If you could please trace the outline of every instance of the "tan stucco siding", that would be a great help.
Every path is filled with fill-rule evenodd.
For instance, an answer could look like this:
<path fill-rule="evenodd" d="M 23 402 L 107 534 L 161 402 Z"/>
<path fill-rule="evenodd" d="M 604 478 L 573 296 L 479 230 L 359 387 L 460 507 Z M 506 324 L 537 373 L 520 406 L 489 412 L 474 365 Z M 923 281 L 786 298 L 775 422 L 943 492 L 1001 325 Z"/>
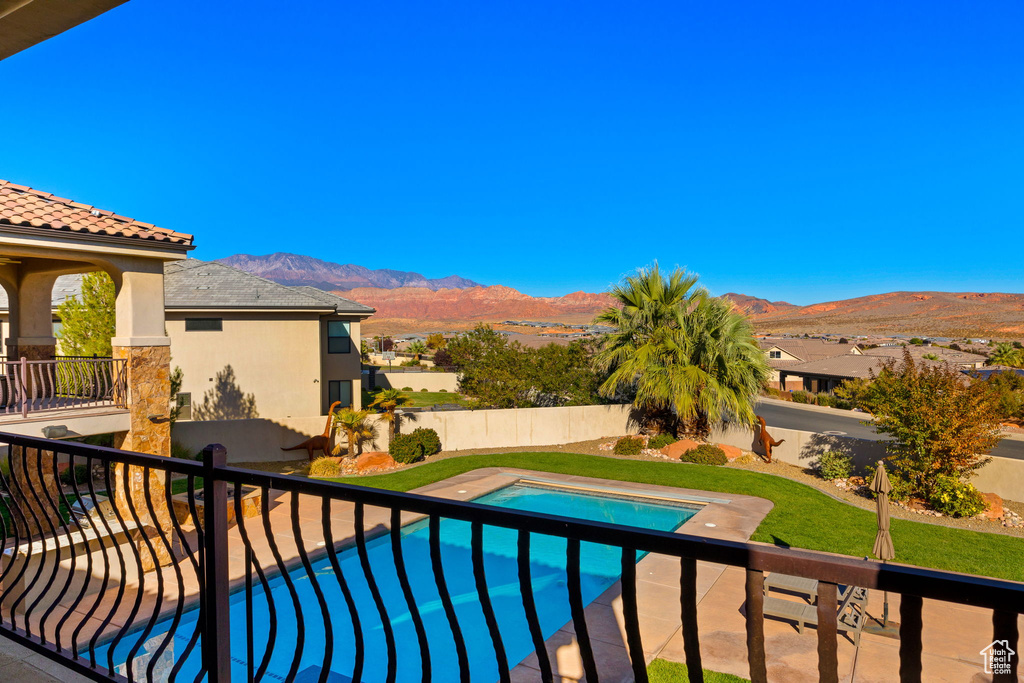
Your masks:
<path fill-rule="evenodd" d="M 180 313 L 171 311 L 167 313 L 166 329 L 171 339 L 172 367 L 180 366 L 185 374 L 181 391 L 191 393 L 194 407 L 202 403 L 204 396 L 214 387 L 216 375 L 230 365 L 234 371 L 238 388 L 244 393 L 254 395 L 260 417 L 312 416 L 321 414 L 321 372 L 320 317 L 315 313 L 274 314 L 238 313 Z M 219 318 L 223 320 L 222 331 L 185 331 L 185 318 Z"/>
<path fill-rule="evenodd" d="M 321 405 L 318 413 L 325 413 L 329 407 L 329 381 L 334 380 L 352 380 L 352 393 L 353 409 L 357 410 L 361 409 L 360 323 L 358 316 L 333 315 L 322 318 L 320 330 L 320 347 L 322 351 L 322 380 L 320 392 Z M 328 353 L 328 321 L 345 321 L 350 323 L 351 344 L 349 353 Z"/>

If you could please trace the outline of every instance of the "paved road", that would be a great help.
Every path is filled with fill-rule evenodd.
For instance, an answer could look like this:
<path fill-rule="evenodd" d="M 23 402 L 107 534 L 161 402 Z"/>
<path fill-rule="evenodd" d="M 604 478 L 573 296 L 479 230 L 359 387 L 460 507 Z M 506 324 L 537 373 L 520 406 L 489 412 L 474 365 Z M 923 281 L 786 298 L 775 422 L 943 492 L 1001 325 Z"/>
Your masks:
<path fill-rule="evenodd" d="M 756 412 L 764 418 L 768 426 L 813 432 L 844 432 L 846 436 L 870 440 L 881 440 L 885 437 L 876 433 L 872 427 L 861 423 L 867 416 L 862 418 L 839 412 L 834 413 L 814 410 L 809 410 L 773 402 L 758 402 Z M 1024 460 L 1024 441 L 1003 439 L 993 451 L 992 455 L 1008 458 Z"/>

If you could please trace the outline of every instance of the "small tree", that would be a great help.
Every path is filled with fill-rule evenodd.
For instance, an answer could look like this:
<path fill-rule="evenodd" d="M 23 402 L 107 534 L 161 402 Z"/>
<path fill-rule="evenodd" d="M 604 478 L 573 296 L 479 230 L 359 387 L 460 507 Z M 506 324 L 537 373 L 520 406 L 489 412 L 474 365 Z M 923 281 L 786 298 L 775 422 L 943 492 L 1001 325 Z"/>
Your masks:
<path fill-rule="evenodd" d="M 990 460 L 984 457 L 1000 440 L 999 415 L 994 393 L 984 382 L 973 382 L 952 365 L 915 363 L 909 351 L 905 349 L 901 364 L 892 358 L 885 363 L 874 382 L 872 394 L 876 430 L 893 438 L 886 444 L 892 473 L 909 484 L 913 492 L 930 499 L 939 474 L 962 482 Z"/>
<path fill-rule="evenodd" d="M 418 357 L 423 354 L 427 352 L 428 348 L 424 342 L 419 340 L 411 342 L 408 348 L 408 352 L 414 354 Z"/>
<path fill-rule="evenodd" d="M 849 402 L 852 407 L 872 412 L 871 401 L 872 403 L 872 384 L 871 380 L 864 378 L 854 378 L 845 381 L 834 389 L 834 394 L 839 398 Z"/>
<path fill-rule="evenodd" d="M 1015 347 L 1006 341 L 998 344 L 990 354 L 986 364 L 993 365 L 1001 365 L 1011 367 L 1024 367 L 1024 350 Z"/>
<path fill-rule="evenodd" d="M 444 337 L 442 333 L 433 333 L 428 335 L 426 342 L 427 347 L 432 350 L 443 349 L 447 342 L 446 338 Z"/>
<path fill-rule="evenodd" d="M 396 428 L 396 410 L 411 403 L 411 399 L 406 395 L 397 389 L 392 388 L 381 390 L 374 395 L 373 400 L 369 405 L 370 408 L 377 408 L 383 411 L 382 415 L 382 419 L 388 423 L 389 438 L 394 439 Z"/>
<path fill-rule="evenodd" d="M 58 314 L 62 323 L 59 339 L 62 352 L 67 355 L 96 356 L 110 356 L 112 352 L 111 339 L 115 333 L 115 292 L 114 283 L 106 272 L 94 272 L 82 276 L 81 296 L 70 297 L 58 306 Z"/>
<path fill-rule="evenodd" d="M 357 453 L 357 449 L 361 454 L 361 444 L 376 437 L 376 430 L 374 426 L 369 420 L 370 412 L 365 410 L 357 411 L 345 408 L 335 413 L 335 424 L 346 433 L 348 446 L 348 457 L 354 457 Z"/>

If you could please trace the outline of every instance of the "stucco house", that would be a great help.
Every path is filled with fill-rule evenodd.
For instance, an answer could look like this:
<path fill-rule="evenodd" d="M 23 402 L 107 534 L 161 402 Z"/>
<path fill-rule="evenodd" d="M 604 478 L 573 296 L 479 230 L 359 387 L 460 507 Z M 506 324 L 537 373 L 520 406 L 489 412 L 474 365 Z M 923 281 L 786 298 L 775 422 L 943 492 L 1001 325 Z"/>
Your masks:
<path fill-rule="evenodd" d="M 766 356 L 772 372 L 769 382 L 771 387 L 785 390 L 784 381 L 780 371 L 799 364 L 848 355 L 860 355 L 862 351 L 858 345 L 832 342 L 816 339 L 764 338 L 758 342 Z"/>
<path fill-rule="evenodd" d="M 165 271 L 166 325 L 171 342 L 172 367 L 180 367 L 184 375 L 177 402 L 185 407 L 183 419 L 226 419 L 250 416 L 250 407 L 239 404 L 249 394 L 260 417 L 305 417 L 325 414 L 334 401 L 361 408 L 360 323 L 375 312 L 372 308 L 311 287 L 288 287 L 220 263 L 190 259 L 169 264 Z"/>

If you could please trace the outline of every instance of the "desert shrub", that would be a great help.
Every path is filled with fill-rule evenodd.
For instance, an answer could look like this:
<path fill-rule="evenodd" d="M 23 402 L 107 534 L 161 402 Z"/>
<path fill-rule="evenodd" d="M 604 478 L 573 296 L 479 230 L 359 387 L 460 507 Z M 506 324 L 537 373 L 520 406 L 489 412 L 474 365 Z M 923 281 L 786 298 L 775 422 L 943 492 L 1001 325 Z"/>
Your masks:
<path fill-rule="evenodd" d="M 817 405 L 830 407 L 835 406 L 836 401 L 835 397 L 830 394 L 825 393 L 821 393 L 816 396 L 815 400 Z"/>
<path fill-rule="evenodd" d="M 402 388 L 402 391 L 413 391 L 412 387 L 410 386 L 406 386 Z"/>
<path fill-rule="evenodd" d="M 972 517 L 986 510 L 986 504 L 981 495 L 973 485 L 944 475 L 936 475 L 928 502 L 935 511 L 954 517 Z"/>
<path fill-rule="evenodd" d="M 319 457 L 312 462 L 309 467 L 309 476 L 316 477 L 338 477 L 341 473 L 339 462 L 333 458 L 327 457 Z"/>
<path fill-rule="evenodd" d="M 619 439 L 615 444 L 613 449 L 613 453 L 619 455 L 636 455 L 640 454 L 644 446 L 644 439 L 640 437 L 631 437 L 627 436 Z"/>
<path fill-rule="evenodd" d="M 780 398 L 782 393 L 778 388 L 768 387 L 765 391 L 766 395 L 776 398 Z"/>
<path fill-rule="evenodd" d="M 442 388 L 438 390 L 440 394 L 441 393 L 447 393 L 448 391 L 447 389 L 443 388 Z"/>
<path fill-rule="evenodd" d="M 844 410 L 850 410 L 855 407 L 852 402 L 843 398 L 833 397 L 834 402 L 833 407 Z"/>
<path fill-rule="evenodd" d="M 806 404 L 814 404 L 814 399 L 812 394 L 802 390 L 796 390 L 791 392 L 792 400 L 797 403 Z"/>
<path fill-rule="evenodd" d="M 851 476 L 853 467 L 852 457 L 844 452 L 838 451 L 824 451 L 818 458 L 814 467 L 820 477 L 827 480 L 840 479 L 846 479 Z"/>
<path fill-rule="evenodd" d="M 195 460 L 197 454 L 179 442 L 175 441 L 172 441 L 171 446 L 171 456 L 175 458 L 187 460 Z"/>
<path fill-rule="evenodd" d="M 675 437 L 670 434 L 662 433 L 651 438 L 648 443 L 648 448 L 651 449 L 658 450 L 677 441 Z"/>
<path fill-rule="evenodd" d="M 421 387 L 420 392 L 425 393 L 429 392 L 428 391 L 426 388 L 422 388 Z"/>
<path fill-rule="evenodd" d="M 715 446 L 708 444 L 704 444 L 688 451 L 680 456 L 680 461 L 709 465 L 722 465 L 727 464 L 728 460 L 723 450 Z"/>
<path fill-rule="evenodd" d="M 389 455 L 397 462 L 404 464 L 413 463 L 422 457 L 424 453 L 424 447 L 417 435 L 411 434 L 399 434 L 394 437 L 389 444 L 388 451 Z"/>
<path fill-rule="evenodd" d="M 422 447 L 424 456 L 429 456 L 441 452 L 442 446 L 438 434 L 434 429 L 420 427 L 414 430 L 410 435 L 416 438 Z"/>
<path fill-rule="evenodd" d="M 73 467 L 69 467 L 62 472 L 59 477 L 60 482 L 66 486 L 71 486 L 74 484 L 83 484 L 88 482 L 89 473 L 87 465 L 76 465 Z"/>

